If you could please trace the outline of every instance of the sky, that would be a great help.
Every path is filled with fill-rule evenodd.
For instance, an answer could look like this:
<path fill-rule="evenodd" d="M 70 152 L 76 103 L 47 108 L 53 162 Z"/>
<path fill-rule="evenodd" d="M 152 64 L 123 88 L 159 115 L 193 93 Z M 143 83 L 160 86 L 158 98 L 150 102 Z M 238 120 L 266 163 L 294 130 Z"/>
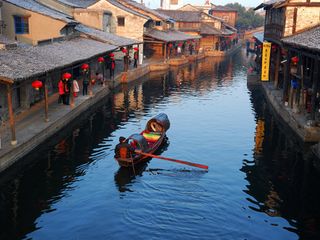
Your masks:
<path fill-rule="evenodd" d="M 214 0 L 210 2 L 216 5 L 224 5 L 228 3 L 232 3 L 237 2 L 246 7 L 255 7 L 259 5 L 264 0 L 236 0 L 238 1 L 230 0 L 222 0 L 214 1 Z M 160 0 L 143 0 L 148 7 L 153 8 L 159 8 L 160 6 Z M 191 3 L 189 4 L 201 5 L 205 3 L 205 0 L 183 0 L 183 3 L 186 4 Z M 137 0 L 135 0 L 139 2 L 141 1 Z"/>

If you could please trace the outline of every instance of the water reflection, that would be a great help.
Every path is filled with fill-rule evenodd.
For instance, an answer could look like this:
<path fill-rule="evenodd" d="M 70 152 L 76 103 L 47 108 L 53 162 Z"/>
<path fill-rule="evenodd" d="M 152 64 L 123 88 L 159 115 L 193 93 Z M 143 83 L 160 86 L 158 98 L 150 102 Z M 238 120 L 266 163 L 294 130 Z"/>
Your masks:
<path fill-rule="evenodd" d="M 285 127 L 270 113 L 268 107 L 259 90 L 252 90 L 252 99 L 256 114 L 256 128 L 254 154 L 254 160 L 250 161 L 246 159 L 243 160 L 243 166 L 241 169 L 246 175 L 246 179 L 249 183 L 244 191 L 248 196 L 247 200 L 250 202 L 249 208 L 255 211 L 264 213 L 272 217 L 282 217 L 286 219 L 291 227 L 284 227 L 284 228 L 297 234 L 304 239 L 320 239 L 319 229 L 320 225 L 320 210 L 319 206 L 320 198 L 320 175 L 313 163 L 318 160 L 312 153 L 310 146 L 302 144 L 289 130 L 284 131 Z M 270 221 L 270 225 L 278 226 L 276 218 L 274 222 Z"/>
<path fill-rule="evenodd" d="M 209 59 L 180 68 L 173 68 L 169 72 L 153 73 L 137 82 L 123 85 L 113 94 L 64 130 L 61 134 L 23 160 L 31 164 L 1 181 L 0 194 L 0 239 L 20 239 L 24 238 L 45 239 L 61 238 L 98 239 L 150 238 L 161 239 L 282 239 L 296 238 L 319 239 L 320 223 L 319 174 L 313 166 L 315 160 L 309 147 L 302 144 L 273 117 L 260 92 L 254 90 L 250 91 L 251 103 L 247 91 L 241 54 L 225 59 Z M 119 136 L 139 132 L 149 118 L 160 111 L 168 112 L 173 127 L 169 131 L 170 145 L 164 146 L 158 154 L 202 163 L 210 166 L 210 171 L 206 173 L 155 159 L 135 169 L 120 169 L 113 157 L 113 149 L 117 143 Z M 251 226 L 260 231 L 256 234 Z"/>

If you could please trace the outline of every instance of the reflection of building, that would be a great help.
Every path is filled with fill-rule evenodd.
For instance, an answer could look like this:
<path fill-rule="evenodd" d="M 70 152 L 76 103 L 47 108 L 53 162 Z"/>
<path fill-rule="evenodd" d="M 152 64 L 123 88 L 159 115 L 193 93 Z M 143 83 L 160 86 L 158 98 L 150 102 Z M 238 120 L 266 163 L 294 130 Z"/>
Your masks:
<path fill-rule="evenodd" d="M 265 130 L 264 123 L 265 125 L 264 120 L 260 119 L 257 122 L 256 128 L 255 139 L 255 152 L 256 154 L 260 154 L 261 153 L 263 149 L 262 146 L 264 138 L 264 132 Z"/>
<path fill-rule="evenodd" d="M 256 132 L 256 139 L 262 140 L 263 147 L 258 155 L 254 153 L 243 160 L 243 164 L 241 171 L 247 174 L 245 178 L 248 182 L 244 191 L 247 195 L 248 203 L 248 207 L 252 210 L 262 214 L 269 224 L 273 224 L 273 217 L 281 217 L 287 220 L 289 225 L 288 230 L 297 233 L 300 238 L 313 239 L 318 239 L 320 235 L 319 226 L 320 219 L 319 196 L 320 183 L 319 173 L 312 164 L 319 161 L 313 156 L 310 146 L 303 146 L 294 135 L 289 135 L 286 131 L 267 110 L 265 100 L 262 93 L 258 90 L 252 90 L 251 95 L 253 106 L 257 115 L 257 126 L 260 130 Z M 262 133 L 259 131 L 265 129 L 263 138 L 261 138 Z M 260 119 L 264 119 L 263 123 Z"/>

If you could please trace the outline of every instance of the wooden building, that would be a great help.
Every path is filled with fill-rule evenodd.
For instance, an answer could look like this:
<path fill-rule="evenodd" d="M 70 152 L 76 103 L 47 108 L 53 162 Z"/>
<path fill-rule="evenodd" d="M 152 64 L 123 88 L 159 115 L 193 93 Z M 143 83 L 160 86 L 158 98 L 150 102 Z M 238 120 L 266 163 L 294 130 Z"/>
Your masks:
<path fill-rule="evenodd" d="M 283 103 L 291 107 L 295 107 L 295 111 L 299 111 L 302 109 L 297 109 L 294 103 L 297 99 L 301 104 L 301 99 L 309 98 L 311 92 L 297 77 L 293 77 L 292 73 L 298 72 L 299 73 L 305 71 L 306 69 L 310 69 L 310 61 L 303 61 L 304 58 L 298 57 L 300 51 L 289 51 L 284 45 L 283 39 L 289 38 L 307 31 L 320 24 L 320 3 L 316 0 L 305 1 L 301 0 L 273 0 L 261 4 L 254 9 L 257 10 L 261 8 L 265 8 L 266 14 L 264 36 L 264 40 L 272 43 L 269 78 L 274 84 L 275 88 L 280 88 L 283 92 Z M 303 71 L 300 68 L 295 68 L 299 60 L 299 66 L 301 63 L 304 69 Z M 308 73 L 306 71 L 304 75 L 306 77 Z M 300 90 L 296 89 L 298 85 Z M 297 81 L 301 83 L 297 85 Z M 299 91 L 296 95 L 295 91 Z M 307 41 L 315 41 L 313 40 L 306 40 Z"/>
<path fill-rule="evenodd" d="M 177 10 L 157 10 L 160 12 L 170 16 L 176 21 L 175 25 L 176 29 L 185 33 L 196 36 L 201 36 L 199 47 L 201 49 L 205 52 L 216 51 L 224 51 L 230 49 L 235 42 L 235 40 L 237 37 L 236 33 L 236 29 L 224 23 L 225 22 L 221 19 L 213 16 L 198 10 L 196 11 L 191 11 L 191 9 L 187 11 Z"/>
<path fill-rule="evenodd" d="M 310 115 L 309 119 L 319 121 L 320 117 L 319 113 L 320 107 L 320 25 L 311 29 L 282 39 L 283 48 L 286 50 L 287 61 L 285 62 L 284 85 L 285 94 L 283 95 L 286 97 L 285 101 L 288 102 L 288 105 L 297 111 L 309 114 Z"/>
<path fill-rule="evenodd" d="M 187 4 L 178 9 L 178 10 L 187 11 L 194 11 L 198 10 L 211 15 L 217 17 L 221 19 L 226 23 L 235 28 L 235 24 L 237 20 L 238 15 L 237 10 L 233 9 L 229 7 L 219 5 L 215 5 L 211 3 L 209 4 L 199 5 L 195 5 Z"/>
<path fill-rule="evenodd" d="M 212 6 L 208 13 L 214 16 L 221 18 L 227 23 L 232 26 L 235 27 L 236 22 L 237 20 L 238 14 L 237 10 L 233 9 L 229 7 L 218 5 L 212 5 Z"/>

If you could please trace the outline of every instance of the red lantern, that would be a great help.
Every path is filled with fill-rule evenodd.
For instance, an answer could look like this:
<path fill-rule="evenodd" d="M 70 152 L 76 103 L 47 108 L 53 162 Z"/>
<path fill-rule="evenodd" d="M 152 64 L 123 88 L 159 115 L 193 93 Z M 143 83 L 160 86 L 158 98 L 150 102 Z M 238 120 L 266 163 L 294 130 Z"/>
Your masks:
<path fill-rule="evenodd" d="M 262 47 L 262 45 L 258 45 L 258 48 L 261 49 Z"/>
<path fill-rule="evenodd" d="M 178 46 L 181 47 L 182 45 L 182 43 L 178 43 Z"/>
<path fill-rule="evenodd" d="M 123 53 L 127 53 L 127 49 L 125 48 L 123 48 L 122 51 Z"/>
<path fill-rule="evenodd" d="M 134 49 L 134 51 L 139 51 L 139 48 L 136 47 L 132 49 Z"/>
<path fill-rule="evenodd" d="M 291 58 L 291 60 L 293 64 L 297 64 L 299 60 L 300 59 L 296 56 L 295 56 Z"/>
<path fill-rule="evenodd" d="M 110 53 L 109 55 L 110 57 L 114 57 L 114 53 Z"/>
<path fill-rule="evenodd" d="M 85 64 L 82 64 L 81 68 L 83 71 L 87 71 L 89 69 L 89 65 L 87 63 L 83 63 Z"/>
<path fill-rule="evenodd" d="M 95 81 L 96 83 L 95 79 L 92 79 L 91 82 L 92 85 L 95 85 Z"/>
<path fill-rule="evenodd" d="M 69 73 L 67 72 L 63 74 L 62 78 L 67 80 L 71 78 L 73 76 Z"/>
<path fill-rule="evenodd" d="M 103 63 L 105 61 L 103 57 L 99 57 L 98 60 L 99 63 Z"/>
<path fill-rule="evenodd" d="M 38 89 L 42 88 L 43 84 L 42 81 L 38 80 L 36 80 L 32 82 L 32 87 L 36 90 L 40 90 Z"/>
<path fill-rule="evenodd" d="M 173 44 L 171 43 L 169 43 L 168 47 L 171 48 L 173 47 Z"/>

